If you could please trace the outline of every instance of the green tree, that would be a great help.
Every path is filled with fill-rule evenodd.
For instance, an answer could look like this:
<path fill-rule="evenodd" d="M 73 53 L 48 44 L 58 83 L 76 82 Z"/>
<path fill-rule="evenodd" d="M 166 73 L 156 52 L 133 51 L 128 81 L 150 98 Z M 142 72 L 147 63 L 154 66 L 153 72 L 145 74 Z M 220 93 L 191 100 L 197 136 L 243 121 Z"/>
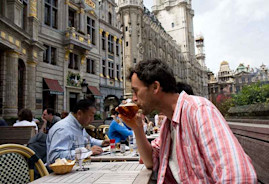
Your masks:
<path fill-rule="evenodd" d="M 233 99 L 236 106 L 248 105 L 251 104 L 262 103 L 266 102 L 269 97 L 269 84 L 265 84 L 263 85 L 259 82 L 257 83 L 245 86 L 243 88 L 239 93 L 233 96 Z"/>

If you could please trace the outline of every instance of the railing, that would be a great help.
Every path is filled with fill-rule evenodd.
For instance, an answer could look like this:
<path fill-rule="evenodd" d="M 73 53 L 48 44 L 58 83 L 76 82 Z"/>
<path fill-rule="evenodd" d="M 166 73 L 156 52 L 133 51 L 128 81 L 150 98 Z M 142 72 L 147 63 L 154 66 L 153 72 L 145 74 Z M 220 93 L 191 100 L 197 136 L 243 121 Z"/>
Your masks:
<path fill-rule="evenodd" d="M 65 32 L 65 40 L 67 41 L 71 41 L 71 40 L 76 42 L 81 43 L 85 46 L 89 46 L 90 48 L 91 42 L 90 36 L 88 33 L 86 36 L 77 32 L 74 27 L 70 28 Z"/>
<path fill-rule="evenodd" d="M 269 120 L 262 120 L 264 121 L 258 120 L 251 120 L 249 119 L 244 121 L 242 120 L 237 120 L 237 122 L 230 122 L 228 123 L 231 129 L 243 148 L 247 155 L 251 158 L 252 162 L 257 174 L 259 182 L 264 183 L 269 183 L 269 154 L 268 156 L 269 150 Z M 258 124 L 258 123 L 262 123 L 263 124 Z"/>

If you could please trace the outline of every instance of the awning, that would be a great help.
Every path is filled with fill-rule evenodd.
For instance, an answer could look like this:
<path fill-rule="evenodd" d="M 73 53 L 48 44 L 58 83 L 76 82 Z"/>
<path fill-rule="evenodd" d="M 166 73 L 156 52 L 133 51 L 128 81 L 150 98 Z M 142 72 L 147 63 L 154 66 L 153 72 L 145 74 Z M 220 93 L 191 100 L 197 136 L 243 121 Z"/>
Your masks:
<path fill-rule="evenodd" d="M 96 96 L 102 96 L 100 92 L 96 87 L 92 86 L 88 86 L 88 88 L 93 95 Z"/>
<path fill-rule="evenodd" d="M 60 85 L 58 81 L 58 80 L 44 78 L 44 80 L 47 86 L 48 86 L 48 90 L 50 91 L 50 95 L 51 94 L 63 95 L 64 91 Z"/>

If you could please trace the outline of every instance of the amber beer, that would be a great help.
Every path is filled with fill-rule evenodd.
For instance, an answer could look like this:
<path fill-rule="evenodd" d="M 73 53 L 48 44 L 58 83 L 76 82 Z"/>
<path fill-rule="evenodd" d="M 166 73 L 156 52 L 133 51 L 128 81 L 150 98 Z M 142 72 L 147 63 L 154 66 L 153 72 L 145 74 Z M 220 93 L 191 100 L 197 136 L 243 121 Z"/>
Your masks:
<path fill-rule="evenodd" d="M 124 104 L 120 104 L 117 109 L 117 110 L 119 113 L 120 114 L 130 119 L 132 119 L 136 114 L 139 109 L 137 105 L 133 103 L 128 103 Z"/>

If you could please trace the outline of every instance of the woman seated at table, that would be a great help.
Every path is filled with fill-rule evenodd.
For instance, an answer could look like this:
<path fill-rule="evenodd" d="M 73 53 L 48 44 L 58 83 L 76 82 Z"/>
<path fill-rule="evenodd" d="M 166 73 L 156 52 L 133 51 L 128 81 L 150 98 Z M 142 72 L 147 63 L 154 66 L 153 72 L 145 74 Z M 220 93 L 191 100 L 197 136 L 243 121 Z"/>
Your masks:
<path fill-rule="evenodd" d="M 15 126 L 33 126 L 35 127 L 35 131 L 36 133 L 38 132 L 38 128 L 36 123 L 33 120 L 33 115 L 31 111 L 32 110 L 26 109 L 21 109 L 18 114 L 18 119 L 15 124 L 12 125 Z"/>
<path fill-rule="evenodd" d="M 112 115 L 114 115 L 114 118 L 110 125 L 109 129 L 108 134 L 109 139 L 115 139 L 115 143 L 120 143 L 121 139 L 122 140 L 126 141 L 127 137 L 134 134 L 133 133 L 131 129 L 130 131 L 122 121 L 117 117 L 118 113 L 114 110 L 116 109 L 112 109 L 111 112 Z"/>

